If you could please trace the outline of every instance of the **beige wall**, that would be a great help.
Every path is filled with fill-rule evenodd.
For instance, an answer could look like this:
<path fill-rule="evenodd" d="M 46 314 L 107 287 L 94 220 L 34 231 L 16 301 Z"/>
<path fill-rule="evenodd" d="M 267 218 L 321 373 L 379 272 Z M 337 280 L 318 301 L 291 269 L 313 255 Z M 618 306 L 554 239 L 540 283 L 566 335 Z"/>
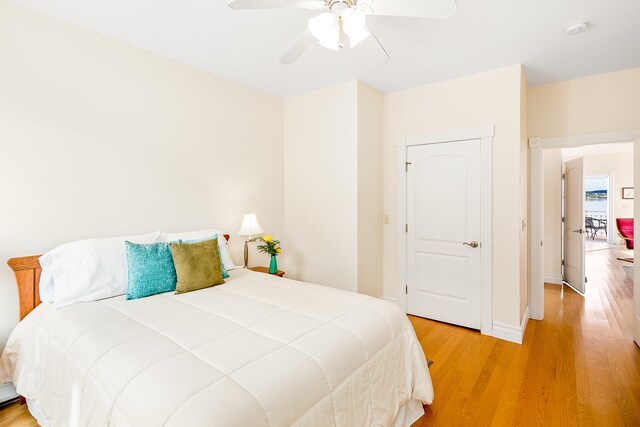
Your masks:
<path fill-rule="evenodd" d="M 520 276 L 521 198 L 520 165 L 522 143 L 521 128 L 521 66 L 514 66 L 494 71 L 384 95 L 384 212 L 391 215 L 391 224 L 384 226 L 384 293 L 387 298 L 396 298 L 398 287 L 398 269 L 397 258 L 400 236 L 397 231 L 396 221 L 403 221 L 398 215 L 398 181 L 396 141 L 398 137 L 442 133 L 481 128 L 487 125 L 495 125 L 493 161 L 494 253 L 493 275 L 494 285 L 493 289 L 494 321 L 515 327 L 520 326 Z"/>
<path fill-rule="evenodd" d="M 561 226 L 561 184 L 562 162 L 560 149 L 544 149 L 544 153 L 545 231 L 544 237 L 545 241 L 545 275 L 547 281 L 556 280 L 561 280 L 561 241 L 562 237 Z M 622 239 L 617 238 L 617 231 L 615 225 L 615 218 L 622 217 L 633 217 L 634 201 L 622 199 L 621 194 L 621 187 L 633 187 L 633 157 L 631 153 L 615 153 L 584 156 L 584 169 L 585 175 L 609 175 L 611 192 L 610 197 L 613 202 L 610 206 L 610 242 L 616 244 L 623 244 Z"/>
<path fill-rule="evenodd" d="M 288 276 L 302 280 L 378 296 L 382 295 L 381 261 L 382 257 L 382 159 L 382 95 L 362 83 L 354 81 L 285 100 L 285 217 L 286 237 L 289 247 L 285 254 L 289 268 Z"/>
<path fill-rule="evenodd" d="M 358 96 L 357 100 L 358 110 L 358 243 L 358 292 L 378 297 L 382 297 L 382 246 L 383 242 L 382 233 L 382 153 L 383 95 L 362 83 L 358 83 Z"/>
<path fill-rule="evenodd" d="M 357 235 L 358 231 L 357 220 L 357 173 L 358 139 L 357 116 L 357 82 L 350 82 L 285 100 L 285 163 L 285 216 L 287 248 L 285 252 L 290 277 L 352 291 L 357 291 Z"/>
<path fill-rule="evenodd" d="M 532 87 L 529 90 L 529 136 L 534 137 L 553 137 L 582 135 L 596 133 L 640 129 L 640 68 Z"/>
<path fill-rule="evenodd" d="M 241 262 L 242 239 L 235 235 L 245 211 L 254 210 L 266 231 L 283 237 L 283 100 L 242 86 L 2 1 L 0 5 L 0 180 L 3 184 L 3 208 L 0 212 L 0 349 L 18 318 L 17 296 L 13 276 L 5 262 L 10 257 L 42 253 L 61 243 L 81 238 L 124 235 L 158 230 L 173 231 L 217 227 L 232 233 L 231 250 L 235 260 Z M 263 262 L 252 253 L 254 263 Z"/>
<path fill-rule="evenodd" d="M 544 163 L 544 271 L 546 281 L 559 284 L 562 279 L 561 272 L 561 263 L 562 255 L 561 251 L 562 225 L 561 219 L 562 215 L 561 199 L 562 197 L 562 162 L 560 149 L 543 149 Z"/>

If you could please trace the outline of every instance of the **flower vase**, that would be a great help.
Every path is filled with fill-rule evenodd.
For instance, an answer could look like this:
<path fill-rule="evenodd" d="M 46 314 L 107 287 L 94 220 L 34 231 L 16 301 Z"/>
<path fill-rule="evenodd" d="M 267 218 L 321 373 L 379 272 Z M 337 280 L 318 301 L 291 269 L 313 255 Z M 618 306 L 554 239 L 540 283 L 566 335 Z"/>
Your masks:
<path fill-rule="evenodd" d="M 276 274 L 278 271 L 276 256 L 272 255 L 271 258 L 269 270 L 270 275 L 271 274 Z"/>

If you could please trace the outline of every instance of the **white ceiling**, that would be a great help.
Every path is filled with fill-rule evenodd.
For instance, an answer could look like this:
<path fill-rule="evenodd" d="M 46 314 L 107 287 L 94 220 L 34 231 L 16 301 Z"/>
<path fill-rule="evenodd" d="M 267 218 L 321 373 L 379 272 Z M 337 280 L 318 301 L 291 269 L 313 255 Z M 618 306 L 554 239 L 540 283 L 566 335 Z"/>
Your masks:
<path fill-rule="evenodd" d="M 332 52 L 314 44 L 294 65 L 284 66 L 278 63 L 279 58 L 305 29 L 307 19 L 318 12 L 290 10 L 231 11 L 227 8 L 228 0 L 12 0 L 15 3 L 261 90 L 286 97 L 355 79 L 361 80 L 382 92 L 390 92 L 521 63 L 525 68 L 529 85 L 535 85 L 640 66 L 640 0 L 458 0 L 458 12 L 447 21 L 369 16 L 369 25 L 392 57 L 384 66 L 371 67 L 359 56 L 357 49 Z M 591 29 L 585 33 L 567 37 L 562 30 L 567 24 L 580 19 L 591 21 Z"/>

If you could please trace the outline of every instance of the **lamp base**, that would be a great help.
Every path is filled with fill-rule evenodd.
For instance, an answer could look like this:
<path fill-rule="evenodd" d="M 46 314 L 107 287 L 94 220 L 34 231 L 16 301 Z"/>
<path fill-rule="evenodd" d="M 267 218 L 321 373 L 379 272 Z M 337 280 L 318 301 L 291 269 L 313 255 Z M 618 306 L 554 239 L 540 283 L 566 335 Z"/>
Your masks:
<path fill-rule="evenodd" d="M 248 244 L 249 240 L 245 240 L 244 245 L 244 268 L 247 269 L 248 267 Z"/>

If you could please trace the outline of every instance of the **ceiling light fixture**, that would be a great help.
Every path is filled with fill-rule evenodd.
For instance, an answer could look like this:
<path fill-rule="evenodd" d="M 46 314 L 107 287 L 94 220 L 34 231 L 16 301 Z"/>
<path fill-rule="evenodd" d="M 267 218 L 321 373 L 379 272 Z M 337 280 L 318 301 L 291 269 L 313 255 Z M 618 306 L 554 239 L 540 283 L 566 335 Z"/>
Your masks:
<path fill-rule="evenodd" d="M 308 20 L 308 29 L 302 33 L 280 60 L 280 64 L 293 64 L 311 46 L 317 43 L 329 49 L 338 50 L 346 45 L 359 50 L 364 60 L 373 65 L 382 65 L 388 61 L 389 55 L 367 24 L 367 15 L 376 15 L 380 17 L 399 17 L 449 19 L 457 9 L 456 0 L 234 0 L 228 5 L 233 10 L 280 9 L 316 10 L 319 15 Z"/>
<path fill-rule="evenodd" d="M 567 25 L 564 30 L 566 34 L 571 35 L 573 35 L 581 33 L 587 30 L 589 25 L 590 24 L 586 21 L 577 21 Z"/>
<path fill-rule="evenodd" d="M 331 3 L 330 10 L 308 20 L 308 27 L 311 34 L 318 40 L 320 45 L 332 50 L 337 50 L 344 47 L 341 39 L 343 34 L 349 37 L 350 47 L 355 47 L 370 35 L 366 25 L 366 17 L 363 11 L 355 8 L 349 0 L 345 1 L 338 0 Z"/>
<path fill-rule="evenodd" d="M 344 33 L 349 37 L 351 48 L 356 46 L 370 35 L 370 33 L 367 29 L 366 20 L 366 16 L 363 11 L 355 9 L 347 9 L 342 16 L 342 25 Z"/>
<path fill-rule="evenodd" d="M 308 27 L 310 32 L 318 40 L 320 45 L 332 50 L 338 50 L 340 46 L 340 24 L 338 19 L 330 12 L 325 12 L 315 17 L 308 20 Z"/>

